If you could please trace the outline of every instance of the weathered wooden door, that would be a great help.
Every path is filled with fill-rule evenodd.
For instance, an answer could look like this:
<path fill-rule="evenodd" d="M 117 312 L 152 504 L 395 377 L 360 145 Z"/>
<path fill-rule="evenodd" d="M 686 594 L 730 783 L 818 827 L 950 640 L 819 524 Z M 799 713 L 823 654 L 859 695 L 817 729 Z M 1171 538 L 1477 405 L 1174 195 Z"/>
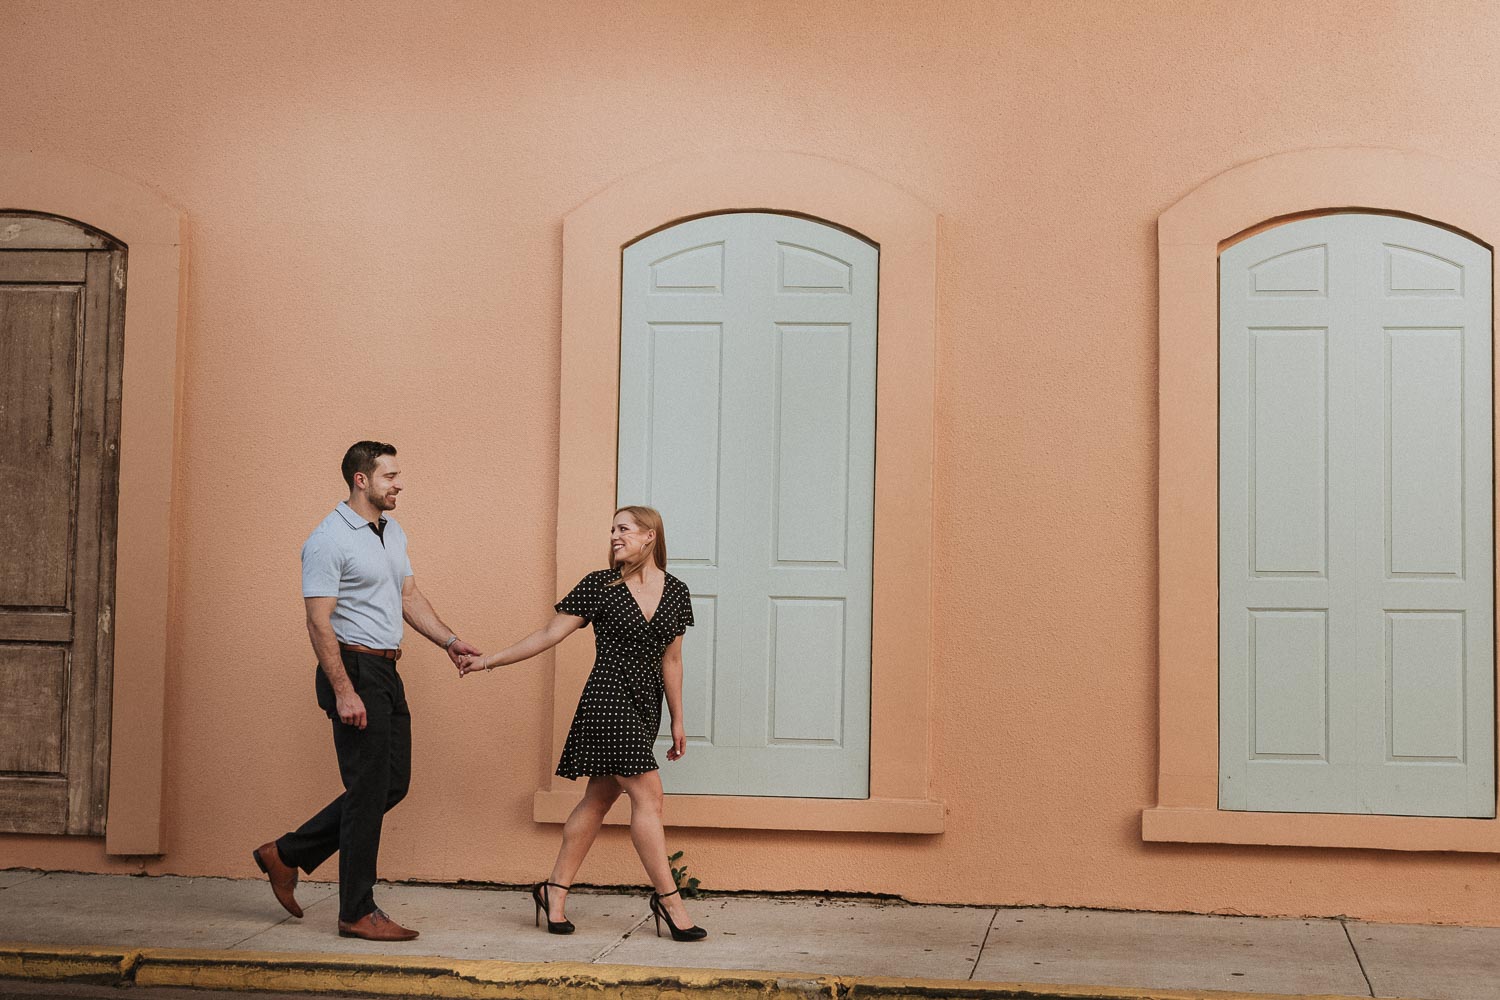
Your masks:
<path fill-rule="evenodd" d="M 108 779 L 115 532 L 125 268 L 125 249 L 104 236 L 65 220 L 19 213 L 0 213 L 0 832 L 102 834 Z"/>
<path fill-rule="evenodd" d="M 868 797 L 878 248 L 826 224 L 777 214 L 745 212 L 695 219 L 651 235 L 625 250 L 623 266 L 618 478 L 620 502 L 653 504 L 665 515 L 670 570 L 691 588 L 697 624 L 685 641 L 685 726 L 692 748 L 685 759 L 662 770 L 668 792 L 854 798 Z"/>
<path fill-rule="evenodd" d="M 1491 251 L 1468 238 L 1417 220 L 1350 212 L 1293 222 L 1250 237 L 1221 254 L 1220 587 L 1221 809 L 1488 817 L 1495 816 Z"/>

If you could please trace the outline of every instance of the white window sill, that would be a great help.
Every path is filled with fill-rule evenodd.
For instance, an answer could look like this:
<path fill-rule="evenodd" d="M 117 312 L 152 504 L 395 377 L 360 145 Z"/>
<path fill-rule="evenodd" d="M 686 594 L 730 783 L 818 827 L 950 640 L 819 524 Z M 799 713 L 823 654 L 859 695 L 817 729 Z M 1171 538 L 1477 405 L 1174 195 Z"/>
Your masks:
<path fill-rule="evenodd" d="M 1433 852 L 1500 853 L 1500 819 L 1221 811 L 1216 809 L 1189 807 L 1154 807 L 1142 811 L 1142 839 L 1149 842 L 1167 842 L 1349 848 Z"/>

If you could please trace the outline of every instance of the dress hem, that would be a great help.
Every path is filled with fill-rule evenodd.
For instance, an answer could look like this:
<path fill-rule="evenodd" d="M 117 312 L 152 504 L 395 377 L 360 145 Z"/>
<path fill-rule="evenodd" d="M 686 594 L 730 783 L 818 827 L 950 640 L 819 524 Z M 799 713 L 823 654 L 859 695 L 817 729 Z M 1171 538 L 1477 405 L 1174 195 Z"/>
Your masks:
<path fill-rule="evenodd" d="M 607 776 L 622 777 L 631 777 L 660 770 L 659 765 L 636 771 L 580 771 L 575 774 L 569 774 L 559 770 L 554 772 L 555 775 L 571 781 L 583 777 Z"/>

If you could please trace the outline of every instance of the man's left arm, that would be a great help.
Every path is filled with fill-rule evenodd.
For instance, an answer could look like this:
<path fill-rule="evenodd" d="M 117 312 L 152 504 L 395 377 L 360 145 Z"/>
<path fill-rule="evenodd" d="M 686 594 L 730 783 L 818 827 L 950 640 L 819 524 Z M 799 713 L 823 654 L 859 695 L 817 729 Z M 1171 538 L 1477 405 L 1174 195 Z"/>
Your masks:
<path fill-rule="evenodd" d="M 466 657 L 480 654 L 480 650 L 461 640 L 439 617 L 429 601 L 416 585 L 414 576 L 408 575 L 404 580 L 402 591 L 402 611 L 405 622 L 435 644 L 445 649 L 451 661 L 457 666 Z"/>

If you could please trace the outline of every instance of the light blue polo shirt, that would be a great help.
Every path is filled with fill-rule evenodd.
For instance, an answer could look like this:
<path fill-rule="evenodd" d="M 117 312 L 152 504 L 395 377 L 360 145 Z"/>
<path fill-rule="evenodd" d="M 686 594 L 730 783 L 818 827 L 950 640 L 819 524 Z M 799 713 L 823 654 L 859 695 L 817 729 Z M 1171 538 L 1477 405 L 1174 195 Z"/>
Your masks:
<path fill-rule="evenodd" d="M 383 541 L 367 521 L 343 501 L 312 531 L 301 551 L 303 597 L 337 597 L 330 621 L 338 640 L 380 649 L 398 648 L 404 633 L 401 593 L 405 578 L 413 575 L 403 529 L 392 518 L 384 518 Z"/>

